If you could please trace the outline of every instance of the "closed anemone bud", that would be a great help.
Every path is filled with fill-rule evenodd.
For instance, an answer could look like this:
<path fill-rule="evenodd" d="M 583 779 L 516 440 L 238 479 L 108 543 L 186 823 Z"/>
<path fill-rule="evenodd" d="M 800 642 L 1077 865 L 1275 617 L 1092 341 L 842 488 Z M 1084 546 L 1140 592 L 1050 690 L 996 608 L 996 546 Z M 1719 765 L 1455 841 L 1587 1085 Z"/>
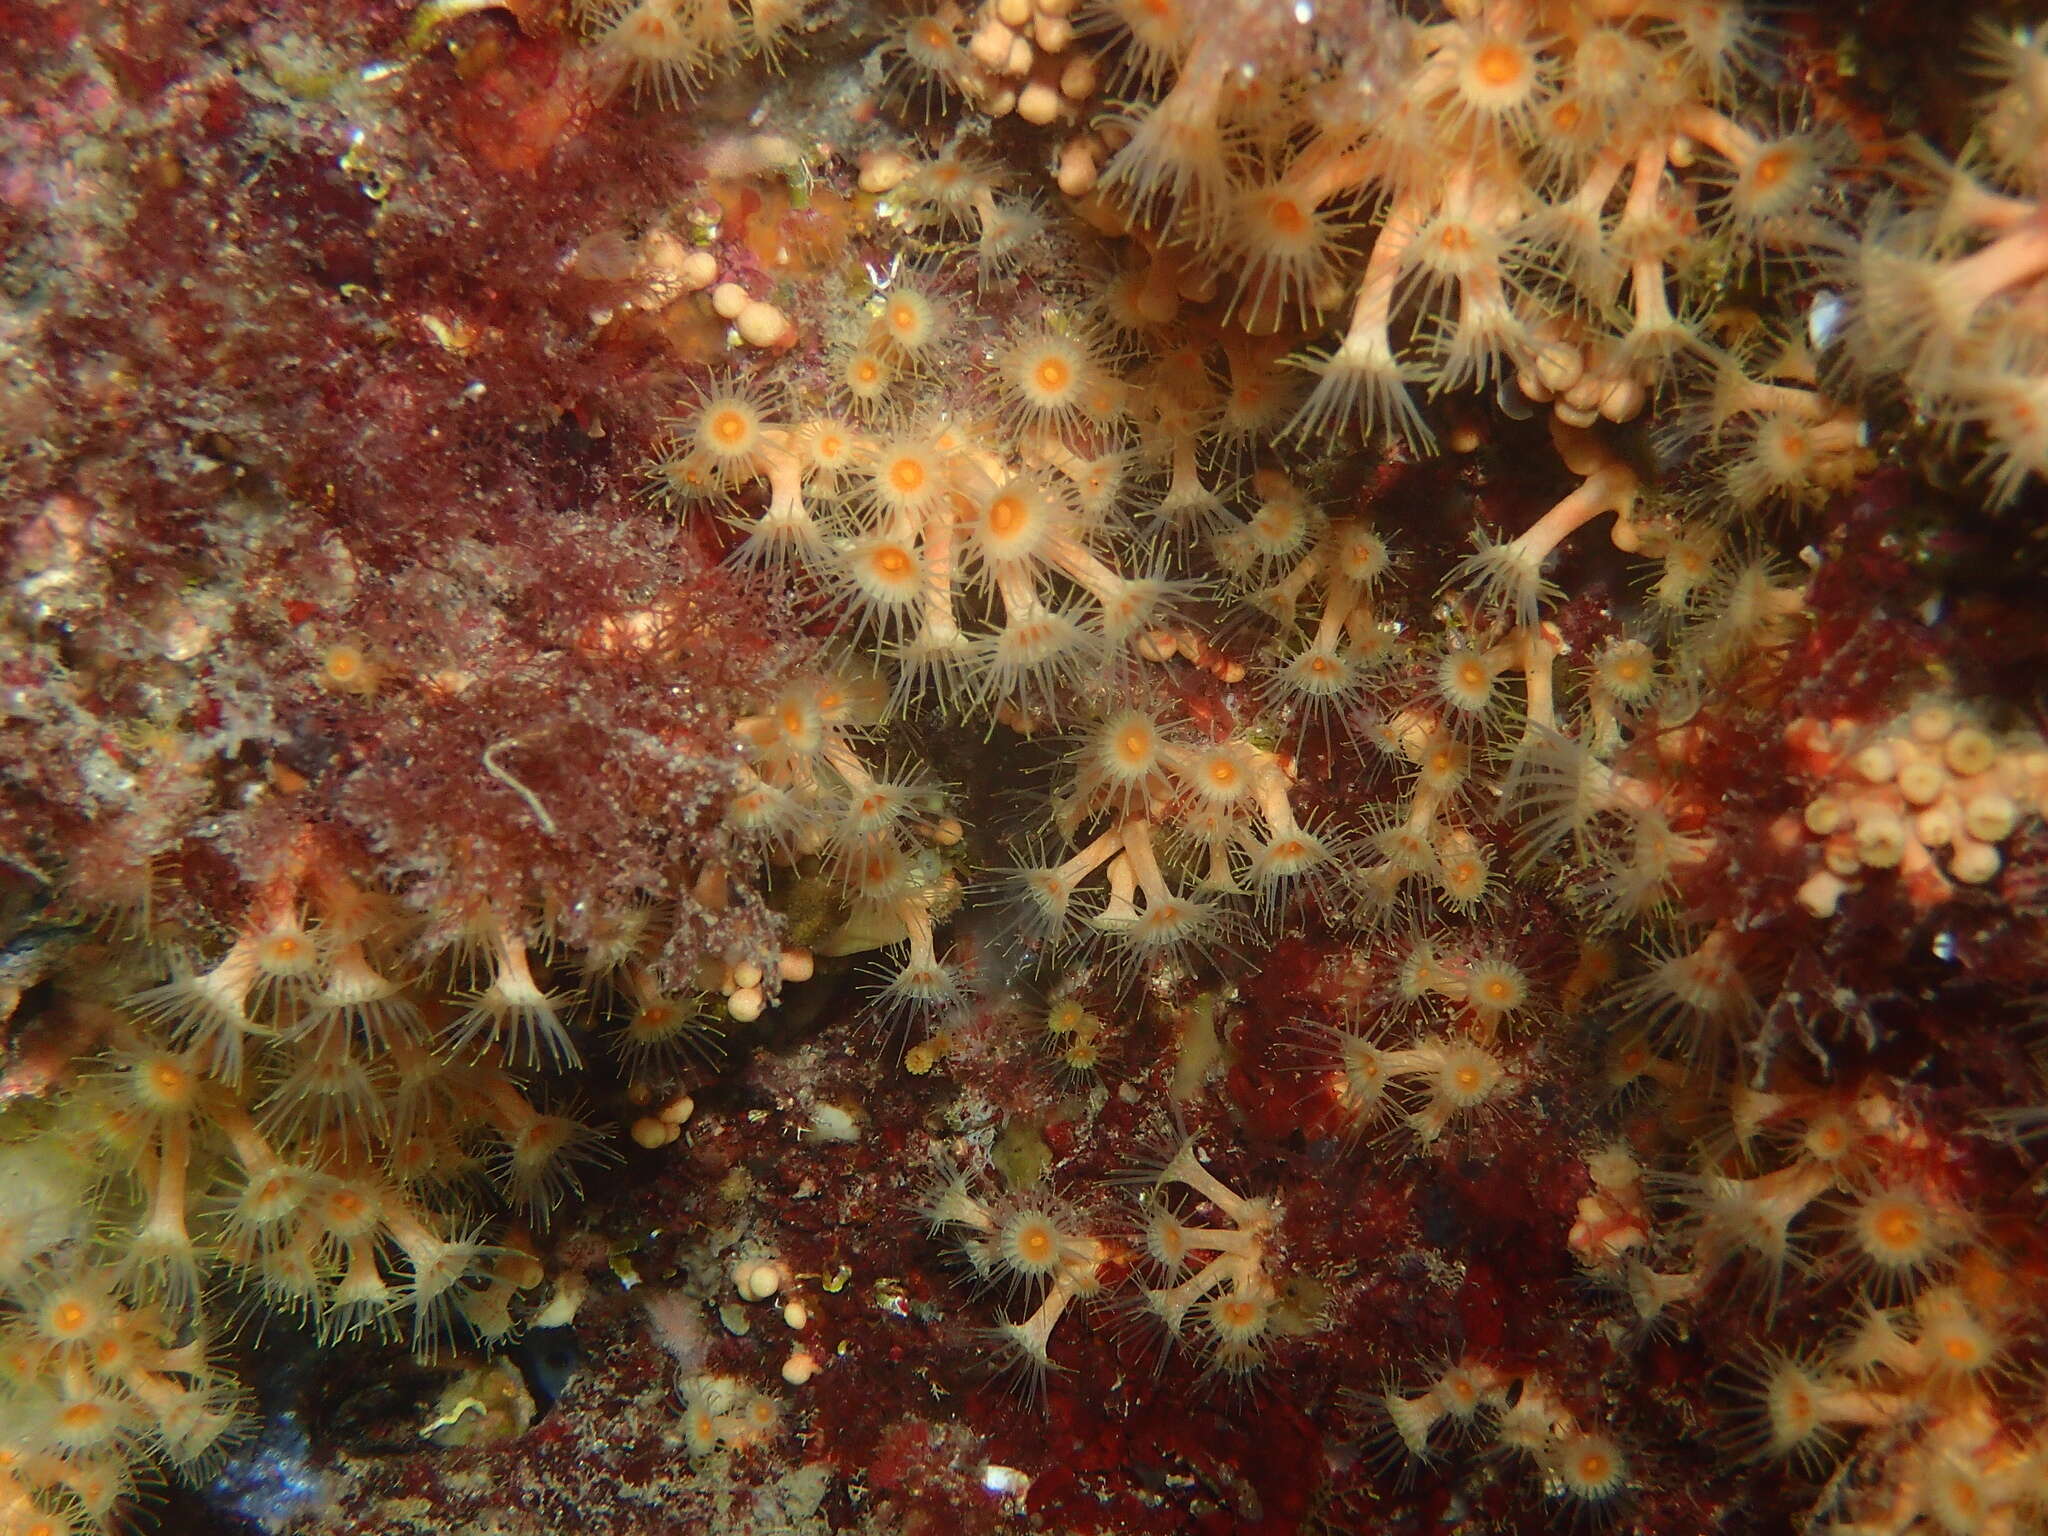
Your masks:
<path fill-rule="evenodd" d="M 1974 727 L 1963 727 L 1948 738 L 1943 751 L 1944 760 L 1951 771 L 1962 777 L 1972 777 L 1987 771 L 1997 759 L 1997 746 L 1985 732 Z"/>
<path fill-rule="evenodd" d="M 744 306 L 734 320 L 735 331 L 743 342 L 752 347 L 767 347 L 776 345 L 789 336 L 792 328 L 787 318 L 777 307 L 756 299 Z"/>

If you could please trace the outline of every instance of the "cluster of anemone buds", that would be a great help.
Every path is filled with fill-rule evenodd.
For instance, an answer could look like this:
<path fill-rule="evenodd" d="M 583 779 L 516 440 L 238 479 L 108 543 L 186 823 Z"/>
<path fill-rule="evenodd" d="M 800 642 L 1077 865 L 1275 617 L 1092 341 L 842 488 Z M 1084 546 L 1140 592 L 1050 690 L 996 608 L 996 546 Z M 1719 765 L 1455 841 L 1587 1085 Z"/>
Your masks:
<path fill-rule="evenodd" d="M 1516 374 L 1517 387 L 1530 403 L 1551 405 L 1559 419 L 1574 427 L 1591 427 L 1603 418 L 1617 423 L 1629 421 L 1640 415 L 1651 393 L 1642 379 L 1643 366 L 1630 360 L 1621 346 L 1575 332 L 1572 322 L 1559 318 L 1538 324 L 1529 357 Z"/>
<path fill-rule="evenodd" d="M 794 340 L 794 328 L 783 312 L 773 305 L 753 297 L 737 282 L 725 281 L 713 288 L 710 297 L 711 308 L 719 317 L 731 322 L 734 335 L 747 346 L 758 348 L 780 347 Z"/>
<path fill-rule="evenodd" d="M 635 239 L 615 231 L 601 232 L 579 246 L 569 262 L 570 273 L 620 295 L 613 304 L 592 311 L 593 324 L 604 325 L 624 309 L 657 312 L 687 295 L 711 287 L 720 273 L 717 258 L 710 251 L 694 248 L 667 231 L 655 230 Z"/>
<path fill-rule="evenodd" d="M 965 48 L 972 65 L 962 72 L 960 82 L 992 118 L 1015 114 L 1026 122 L 1042 126 L 1073 115 L 1077 105 L 1093 96 L 1099 79 L 1095 61 L 1087 53 L 1072 49 L 1076 31 L 1070 16 L 1075 0 L 990 0 L 969 23 L 972 28 Z"/>
<path fill-rule="evenodd" d="M 746 1301 L 755 1302 L 768 1300 L 778 1295 L 792 1281 L 788 1270 L 776 1259 L 758 1254 L 747 1254 L 734 1261 L 730 1272 L 735 1291 Z"/>
<path fill-rule="evenodd" d="M 1848 721 L 1801 720 L 1791 727 L 1786 738 L 1799 765 L 1830 782 L 1802 812 L 1804 831 L 1821 840 L 1823 867 L 1801 884 L 1798 900 L 1814 916 L 1832 915 L 1842 896 L 1873 871 L 1895 871 L 1910 898 L 1923 909 L 1946 898 L 1953 882 L 1980 887 L 1998 876 L 2004 862 L 1998 847 L 2048 800 L 2048 743 L 2028 731 L 1998 737 L 1983 727 L 1968 711 L 1930 700 L 1870 732 Z"/>
<path fill-rule="evenodd" d="M 771 1436 L 780 1424 L 781 1405 L 773 1398 L 731 1377 L 704 1373 L 689 1379 L 680 1386 L 683 1403 L 683 1438 L 690 1455 L 700 1459 L 723 1446 L 736 1448 L 760 1444 Z"/>
<path fill-rule="evenodd" d="M 650 1150 L 671 1144 L 680 1138 L 682 1129 L 694 1112 L 694 1100 L 688 1093 L 677 1095 L 653 1114 L 636 1119 L 629 1130 L 637 1145 Z"/>
<path fill-rule="evenodd" d="M 1575 1218 L 1566 1238 L 1570 1249 L 1579 1262 L 1592 1269 L 1612 1266 L 1636 1248 L 1646 1246 L 1650 1240 L 1648 1203 L 1643 1184 L 1643 1169 L 1626 1147 L 1617 1145 L 1598 1150 L 1585 1160 L 1592 1192 L 1577 1201 Z"/>
<path fill-rule="evenodd" d="M 750 1023 L 760 1018 L 768 1005 L 767 974 L 761 965 L 752 960 L 742 960 L 720 966 L 717 987 L 724 998 L 726 1014 L 738 1023 Z M 774 967 L 781 982 L 805 982 L 814 975 L 815 959 L 809 948 L 791 947 L 782 951 Z"/>

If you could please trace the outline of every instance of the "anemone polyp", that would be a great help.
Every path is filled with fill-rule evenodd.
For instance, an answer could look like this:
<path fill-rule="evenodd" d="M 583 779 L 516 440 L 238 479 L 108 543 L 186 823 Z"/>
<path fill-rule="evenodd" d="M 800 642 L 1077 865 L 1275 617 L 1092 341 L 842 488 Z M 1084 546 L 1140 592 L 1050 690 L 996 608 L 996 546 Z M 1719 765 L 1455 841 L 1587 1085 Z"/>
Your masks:
<path fill-rule="evenodd" d="M 764 417 L 759 405 L 743 393 L 729 392 L 707 397 L 696 415 L 692 435 L 694 446 L 721 470 L 740 468 L 750 461 L 761 445 L 764 428 Z"/>
<path fill-rule="evenodd" d="M 1627 1459 L 1612 1437 L 1595 1433 L 1580 1433 L 1569 1437 L 1554 1449 L 1549 1459 L 1549 1467 L 1560 1489 L 1566 1496 L 1585 1503 L 1599 1503 L 1614 1497 L 1626 1486 L 1628 1474 Z"/>

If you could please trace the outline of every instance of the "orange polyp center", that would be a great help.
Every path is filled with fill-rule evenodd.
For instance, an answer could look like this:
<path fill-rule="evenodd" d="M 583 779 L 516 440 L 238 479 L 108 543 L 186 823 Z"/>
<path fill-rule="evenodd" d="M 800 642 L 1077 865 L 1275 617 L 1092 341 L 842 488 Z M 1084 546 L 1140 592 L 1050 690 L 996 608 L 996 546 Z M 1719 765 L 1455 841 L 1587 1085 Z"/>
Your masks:
<path fill-rule="evenodd" d="M 927 473 L 924 465 L 914 458 L 900 458 L 892 464 L 888 472 L 889 481 L 893 488 L 904 494 L 913 494 L 923 489 L 927 481 Z"/>
<path fill-rule="evenodd" d="M 1895 1209 L 1883 1213 L 1872 1229 L 1881 1243 L 1894 1250 L 1907 1250 L 1917 1245 L 1922 1236 L 1922 1226 L 1909 1211 Z"/>
<path fill-rule="evenodd" d="M 1476 662 L 1466 662 L 1459 667 L 1458 680 L 1461 686 L 1475 690 L 1484 686 L 1487 680 L 1484 668 Z"/>
<path fill-rule="evenodd" d="M 1270 224 L 1277 232 L 1287 235 L 1299 235 L 1307 229 L 1309 221 L 1299 204 L 1293 198 L 1274 198 L 1269 204 L 1268 215 Z"/>
<path fill-rule="evenodd" d="M 1033 371 L 1033 377 L 1038 388 L 1048 393 L 1056 393 L 1066 390 L 1071 383 L 1071 371 L 1064 360 L 1056 357 L 1047 357 L 1038 362 Z"/>
<path fill-rule="evenodd" d="M 167 1062 L 157 1062 L 151 1070 L 151 1083 L 160 1095 L 168 1097 L 182 1092 L 187 1082 L 187 1075 L 174 1064 Z"/>
<path fill-rule="evenodd" d="M 1458 1069 L 1456 1076 L 1456 1082 L 1461 1089 L 1469 1091 L 1480 1085 L 1481 1075 L 1475 1067 L 1467 1065 Z"/>
<path fill-rule="evenodd" d="M 938 22 L 927 19 L 917 24 L 918 41 L 926 51 L 937 52 L 947 49 L 952 41 L 950 32 Z"/>
<path fill-rule="evenodd" d="M 874 567 L 881 575 L 893 579 L 900 579 L 908 575 L 912 567 L 912 561 L 906 552 L 898 547 L 890 546 L 877 551 L 874 557 Z"/>
<path fill-rule="evenodd" d="M 864 357 L 856 360 L 852 369 L 852 374 L 855 381 L 862 384 L 870 384 L 876 382 L 880 375 L 880 368 L 873 359 Z"/>
<path fill-rule="evenodd" d="M 1149 733 L 1138 727 L 1132 727 L 1123 732 L 1117 742 L 1117 754 L 1126 762 L 1133 765 L 1142 763 L 1148 759 L 1151 753 L 1151 738 Z"/>
<path fill-rule="evenodd" d="M 652 1035 L 666 1032 L 675 1022 L 679 1012 L 673 1004 L 661 1003 L 648 1006 L 640 1010 L 634 1021 L 635 1032 L 644 1035 Z"/>
<path fill-rule="evenodd" d="M 1021 498 L 1006 495 L 998 498 L 989 508 L 988 521 L 990 528 L 999 535 L 1008 536 L 1014 534 L 1023 527 L 1027 519 L 1026 509 Z"/>
<path fill-rule="evenodd" d="M 1219 759 L 1211 763 L 1209 774 L 1212 782 L 1221 787 L 1227 787 L 1236 783 L 1239 777 L 1235 765 L 1226 759 Z"/>
<path fill-rule="evenodd" d="M 1311 672 L 1319 678 L 1333 675 L 1337 670 L 1331 658 L 1318 655 L 1310 659 L 1309 668 Z"/>
<path fill-rule="evenodd" d="M 1475 57 L 1474 66 L 1478 78 L 1488 85 L 1497 87 L 1506 86 L 1520 79 L 1524 72 L 1524 62 L 1520 51 L 1505 43 L 1494 43 L 1482 48 Z"/>
<path fill-rule="evenodd" d="M 728 410 L 714 417 L 711 424 L 711 435 L 724 446 L 732 446 L 744 441 L 748 434 L 748 424 L 741 412 Z"/>
<path fill-rule="evenodd" d="M 1019 1250 L 1026 1259 L 1034 1263 L 1041 1263 L 1050 1258 L 1054 1248 L 1054 1243 L 1050 1232 L 1042 1226 L 1028 1228 L 1020 1234 L 1018 1242 Z"/>
<path fill-rule="evenodd" d="M 51 1313 L 51 1319 L 56 1331 L 69 1334 L 82 1330 L 89 1318 L 89 1310 L 75 1300 L 59 1304 Z"/>
<path fill-rule="evenodd" d="M 1462 224 L 1449 224 L 1441 230 L 1437 238 L 1440 249 L 1453 255 L 1467 255 L 1474 249 L 1476 242 L 1470 230 Z"/>

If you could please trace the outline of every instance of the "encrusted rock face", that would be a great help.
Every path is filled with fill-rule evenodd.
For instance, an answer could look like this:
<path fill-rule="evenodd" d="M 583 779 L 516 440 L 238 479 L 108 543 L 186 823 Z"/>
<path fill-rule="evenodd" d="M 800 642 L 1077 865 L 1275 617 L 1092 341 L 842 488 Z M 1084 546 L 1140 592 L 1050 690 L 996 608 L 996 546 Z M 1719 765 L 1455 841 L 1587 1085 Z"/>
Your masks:
<path fill-rule="evenodd" d="M 1697 0 L 1031 0 L 344 4 L 0 0 L 0 533 L 0 1536 L 86 1532 L 1257 1531 L 2040 1532 L 2048 1522 L 2039 1000 L 2048 993 L 2048 763 L 2039 687 L 2048 378 L 2048 54 L 1995 6 L 1970 29 L 1895 5 L 1750 7 Z"/>

